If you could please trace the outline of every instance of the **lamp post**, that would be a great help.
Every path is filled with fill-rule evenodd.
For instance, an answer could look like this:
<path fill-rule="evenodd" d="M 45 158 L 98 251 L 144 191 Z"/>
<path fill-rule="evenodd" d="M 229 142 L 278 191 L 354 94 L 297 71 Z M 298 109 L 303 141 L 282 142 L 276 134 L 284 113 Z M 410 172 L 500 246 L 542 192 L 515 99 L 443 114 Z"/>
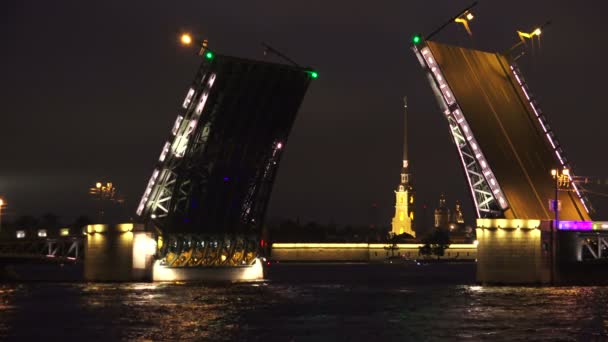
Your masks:
<path fill-rule="evenodd" d="M 200 48 L 198 54 L 199 56 L 203 56 L 208 59 L 213 59 L 214 55 L 212 51 L 207 51 L 208 42 L 205 38 L 200 44 Z M 193 44 L 193 41 L 196 39 L 189 33 L 183 33 L 180 37 L 180 43 L 185 46 L 189 46 Z"/>
<path fill-rule="evenodd" d="M 3 199 L 1 197 L 0 200 L 0 233 L 2 230 L 2 208 L 5 203 Z"/>
<path fill-rule="evenodd" d="M 555 196 L 553 204 L 553 208 L 555 212 L 555 222 L 552 228 L 551 233 L 551 282 L 555 282 L 556 266 L 555 260 L 556 248 L 556 235 L 559 228 L 559 195 L 560 187 L 568 189 L 570 182 L 570 178 L 569 169 L 563 168 L 561 172 L 557 169 L 552 169 L 551 174 L 555 181 L 554 185 L 555 187 Z"/>
<path fill-rule="evenodd" d="M 559 206 L 558 207 L 559 199 L 559 194 L 560 186 L 565 187 L 569 185 L 569 169 L 565 168 L 560 173 L 558 169 L 552 169 L 551 174 L 555 181 L 554 188 L 555 186 L 555 195 L 553 204 L 553 208 L 555 213 L 555 225 L 557 229 L 559 220 L 559 210 L 558 212 Z"/>
<path fill-rule="evenodd" d="M 116 189 L 111 181 L 104 184 L 101 182 L 96 182 L 95 187 L 90 188 L 89 194 L 93 195 L 94 199 L 98 201 L 98 223 L 102 223 L 103 218 L 104 214 L 104 205 L 105 201 L 112 202 L 112 201 L 121 202 L 120 200 L 116 198 Z"/>

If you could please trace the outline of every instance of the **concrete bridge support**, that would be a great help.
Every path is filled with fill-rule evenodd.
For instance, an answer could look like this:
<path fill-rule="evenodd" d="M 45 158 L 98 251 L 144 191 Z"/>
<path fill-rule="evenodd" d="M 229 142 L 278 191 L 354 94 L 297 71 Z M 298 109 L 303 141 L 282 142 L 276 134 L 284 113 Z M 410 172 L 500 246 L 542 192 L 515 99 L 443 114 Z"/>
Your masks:
<path fill-rule="evenodd" d="M 537 220 L 479 219 L 477 223 L 478 256 L 477 275 L 477 281 L 483 284 L 547 284 L 552 282 L 555 273 L 553 255 L 555 240 L 551 235 L 550 227 L 541 226 L 541 221 Z"/>
<path fill-rule="evenodd" d="M 145 232 L 141 224 L 126 223 L 114 225 L 90 225 L 86 227 L 87 236 L 85 244 L 84 277 L 86 281 L 148 281 L 152 279 L 152 273 L 153 257 L 156 251 L 156 245 L 154 237 L 151 232 Z"/>

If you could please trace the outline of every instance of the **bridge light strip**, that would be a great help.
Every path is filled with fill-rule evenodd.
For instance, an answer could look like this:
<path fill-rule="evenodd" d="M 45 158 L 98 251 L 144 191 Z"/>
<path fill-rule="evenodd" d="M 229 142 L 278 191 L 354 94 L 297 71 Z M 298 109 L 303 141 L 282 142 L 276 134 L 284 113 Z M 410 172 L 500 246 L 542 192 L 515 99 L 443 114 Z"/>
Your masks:
<path fill-rule="evenodd" d="M 195 90 L 192 88 L 190 88 L 187 94 L 182 106 L 184 109 L 188 108 L 189 104 L 190 104 L 193 97 L 195 93 Z"/>
<path fill-rule="evenodd" d="M 414 50 L 422 56 L 419 59 L 422 65 L 425 61 L 428 70 L 429 69 L 437 84 L 442 95 L 447 108 L 446 115 L 452 115 L 462 131 L 465 133 L 466 140 L 468 141 L 470 146 L 476 146 L 475 151 L 475 158 L 480 165 L 485 179 L 499 205 L 503 211 L 510 208 L 501 189 L 495 179 L 494 175 L 481 151 L 478 151 L 479 145 L 473 135 L 469 133 L 469 126 L 459 106 L 456 101 L 450 88 L 440 70 L 428 46 L 418 50 L 415 46 Z M 473 196 L 475 203 L 478 216 L 480 216 L 477 200 L 473 192 Z M 467 167 L 459 148 L 459 153 L 464 167 Z M 471 182 L 469 181 L 470 189 L 474 192 Z M 449 111 L 450 106 L 457 109 Z"/>
<path fill-rule="evenodd" d="M 510 228 L 517 229 L 515 228 L 530 229 L 539 229 L 541 224 L 541 220 L 527 219 L 529 220 L 519 219 L 490 219 L 486 218 L 482 219 L 478 218 L 476 221 L 477 228 Z"/>
<path fill-rule="evenodd" d="M 167 154 L 168 154 L 171 144 L 168 142 L 166 142 L 164 146 L 160 156 L 159 159 L 160 162 L 164 162 L 165 159 Z"/>
<path fill-rule="evenodd" d="M 136 211 L 136 213 L 140 216 L 142 215 L 145 205 L 148 200 L 149 196 L 156 181 L 158 177 L 160 171 L 157 169 L 155 169 L 148 183 L 145 191 L 141 199 L 138 207 Z"/>
<path fill-rule="evenodd" d="M 514 66 L 510 64 L 510 68 L 517 81 L 519 85 L 529 102 L 530 107 L 531 107 L 536 115 L 537 119 L 545 134 L 550 144 L 553 148 L 553 150 L 560 162 L 563 168 L 571 169 L 564 160 L 559 152 L 558 147 L 560 145 L 555 142 L 549 131 L 543 122 L 544 117 L 539 114 L 540 110 L 536 108 L 533 100 L 528 96 L 528 92 L 526 91 L 527 85 L 522 81 L 522 77 L 518 73 L 518 72 Z M 589 209 L 586 204 L 584 199 L 574 181 L 572 171 L 570 171 L 569 180 L 583 206 L 588 214 L 589 213 Z"/>
<path fill-rule="evenodd" d="M 179 121 L 180 129 L 174 129 L 175 132 L 183 131 L 179 135 L 174 133 L 176 137 L 174 141 L 172 150 L 173 154 L 176 158 L 180 158 L 184 156 L 186 150 L 189 142 L 189 137 L 196 127 L 200 116 L 204 109 L 208 98 L 210 89 L 213 85 L 216 78 L 216 73 L 210 75 L 205 88 L 200 97 L 197 105 L 195 109 L 193 117 L 189 122 L 187 127 L 183 128 L 183 120 Z"/>
<path fill-rule="evenodd" d="M 178 115 L 172 129 L 172 135 L 176 135 L 181 123 L 183 119 L 183 116 L 179 115 Z"/>
<path fill-rule="evenodd" d="M 173 151 L 173 156 L 178 158 L 183 157 L 187 148 L 189 136 L 197 127 L 199 117 L 202 113 L 208 98 L 209 92 L 216 79 L 216 74 L 212 73 L 209 78 L 195 110 L 194 118 L 188 121 L 188 126 L 184 127 L 186 120 L 184 120 L 185 116 L 178 115 L 171 131 L 172 135 L 175 136 L 172 147 L 168 149 Z M 157 168 L 150 179 L 136 211 L 137 215 L 141 216 L 148 201 L 153 188 L 156 184 L 160 170 Z M 183 109 L 187 109 L 195 96 L 196 90 L 190 87 L 182 105 Z M 160 163 L 164 163 L 168 154 L 167 145 L 172 146 L 168 141 L 163 147 L 159 161 Z M 166 167 L 160 167 L 164 171 Z M 178 134 L 181 130 L 182 133 Z"/>

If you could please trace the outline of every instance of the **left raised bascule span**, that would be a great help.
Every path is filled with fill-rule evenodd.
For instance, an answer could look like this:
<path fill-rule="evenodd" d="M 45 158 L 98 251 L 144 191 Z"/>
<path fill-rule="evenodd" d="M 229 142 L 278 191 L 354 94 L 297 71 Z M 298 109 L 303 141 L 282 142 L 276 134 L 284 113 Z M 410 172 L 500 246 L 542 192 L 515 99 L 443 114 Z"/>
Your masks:
<path fill-rule="evenodd" d="M 161 264 L 167 267 L 226 266 L 245 266 L 254 264 L 259 254 L 260 234 L 275 175 L 292 126 L 311 80 L 318 75 L 309 68 L 232 57 L 208 50 L 202 54 L 202 62 L 177 111 L 177 116 L 146 187 L 136 212 L 149 229 L 159 232 L 158 254 Z"/>

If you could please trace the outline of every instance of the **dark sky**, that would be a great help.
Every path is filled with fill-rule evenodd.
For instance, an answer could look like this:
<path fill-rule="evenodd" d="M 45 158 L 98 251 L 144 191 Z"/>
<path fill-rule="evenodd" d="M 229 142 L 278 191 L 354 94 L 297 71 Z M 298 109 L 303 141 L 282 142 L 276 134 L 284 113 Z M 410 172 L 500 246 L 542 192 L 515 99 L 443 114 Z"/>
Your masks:
<path fill-rule="evenodd" d="M 462 200 L 469 216 L 472 210 L 465 179 L 445 122 L 414 54 L 409 49 L 409 39 L 414 32 L 428 33 L 471 1 L 424 0 L 396 1 L 178 1 L 7 1 L 0 4 L 0 194 L 9 204 L 5 212 L 9 216 L 55 212 L 67 220 L 90 209 L 86 190 L 99 178 L 111 179 L 126 196 L 129 209 L 134 210 L 199 62 L 192 52 L 177 45 L 179 31 L 188 30 L 206 37 L 216 52 L 263 60 L 260 42 L 265 41 L 304 65 L 310 65 L 319 71 L 320 77 L 312 83 L 290 137 L 274 189 L 268 216 L 342 223 L 368 223 L 371 203 L 378 203 L 381 222 L 389 223 L 393 213 L 393 190 L 399 181 L 402 125 L 402 96 L 409 95 L 412 170 L 419 201 L 434 207 L 440 193 L 445 192 L 451 205 L 456 198 Z M 573 165 L 577 174 L 607 178 L 605 81 L 608 71 L 601 63 L 607 52 L 602 1 L 522 1 L 481 1 L 474 11 L 473 36 L 470 40 L 461 27 L 450 25 L 436 38 L 441 41 L 500 52 L 517 42 L 516 29 L 529 30 L 551 18 L 554 23 L 543 32 L 542 47 L 519 60 L 523 71 Z"/>

